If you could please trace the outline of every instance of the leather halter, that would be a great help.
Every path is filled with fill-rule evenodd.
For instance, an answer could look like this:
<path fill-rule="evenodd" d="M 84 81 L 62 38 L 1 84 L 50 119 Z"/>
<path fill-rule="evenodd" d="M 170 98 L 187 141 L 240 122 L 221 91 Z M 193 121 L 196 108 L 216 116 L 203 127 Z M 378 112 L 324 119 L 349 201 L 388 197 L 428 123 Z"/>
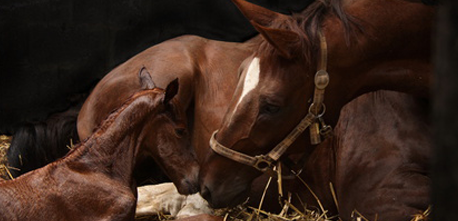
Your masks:
<path fill-rule="evenodd" d="M 326 70 L 327 62 L 327 47 L 326 40 L 323 34 L 319 30 L 321 60 L 319 62 L 317 71 L 314 78 L 315 84 L 315 88 L 313 102 L 310 106 L 307 114 L 300 122 L 287 136 L 287 137 L 278 144 L 268 153 L 264 155 L 251 156 L 234 150 L 224 146 L 217 141 L 215 137 L 218 131 L 219 130 L 214 131 L 209 142 L 212 149 L 220 155 L 233 160 L 239 163 L 251 166 L 262 172 L 269 174 L 271 176 L 275 176 L 274 163 L 278 161 L 288 148 L 306 129 L 310 127 L 310 133 L 312 146 L 321 143 L 321 135 L 325 137 L 331 136 L 332 132 L 332 128 L 324 123 L 322 117 L 326 110 L 324 103 L 324 95 L 325 89 L 329 82 L 329 76 Z M 320 123 L 322 127 L 320 130 Z"/>

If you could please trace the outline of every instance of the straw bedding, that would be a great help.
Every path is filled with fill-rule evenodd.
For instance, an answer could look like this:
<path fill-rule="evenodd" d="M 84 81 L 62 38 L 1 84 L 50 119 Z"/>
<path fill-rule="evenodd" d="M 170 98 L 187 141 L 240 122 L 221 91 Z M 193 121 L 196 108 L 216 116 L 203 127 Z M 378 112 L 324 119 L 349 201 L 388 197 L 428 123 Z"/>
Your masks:
<path fill-rule="evenodd" d="M 0 135 L 0 177 L 2 178 L 6 178 L 10 177 L 8 172 L 8 168 L 6 166 L 7 162 L 6 161 L 6 152 L 9 146 L 11 141 L 11 137 L 4 135 Z"/>

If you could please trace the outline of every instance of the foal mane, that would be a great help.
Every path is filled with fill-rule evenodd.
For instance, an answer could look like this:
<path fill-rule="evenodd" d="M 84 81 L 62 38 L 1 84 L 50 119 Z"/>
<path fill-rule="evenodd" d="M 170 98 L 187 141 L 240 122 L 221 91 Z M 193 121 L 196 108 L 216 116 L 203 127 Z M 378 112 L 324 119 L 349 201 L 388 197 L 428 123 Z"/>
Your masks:
<path fill-rule="evenodd" d="M 134 94 L 125 101 L 119 108 L 114 110 L 100 125 L 100 126 L 95 129 L 94 134 L 89 137 L 95 136 L 99 136 L 105 132 L 125 109 L 138 98 L 152 92 L 158 92 L 163 91 L 163 89 L 155 88 L 151 89 L 143 90 Z"/>
<path fill-rule="evenodd" d="M 68 152 L 63 158 L 65 158 L 71 154 L 72 152 L 85 148 L 78 148 L 85 145 L 90 139 L 94 139 L 101 136 L 114 122 L 123 111 L 138 98 L 154 91 L 159 92 L 163 91 L 163 89 L 158 88 L 155 88 L 151 89 L 143 90 L 134 94 L 125 101 L 124 102 L 121 106 L 111 112 L 106 119 L 101 122 L 98 127 L 95 128 L 93 134 L 77 145 Z"/>
<path fill-rule="evenodd" d="M 306 9 L 299 13 L 293 13 L 293 19 L 285 20 L 277 19 L 271 22 L 270 28 L 283 29 L 294 31 L 301 37 L 296 48 L 301 52 L 300 56 L 304 57 L 307 65 L 316 64 L 317 58 L 316 54 L 318 51 L 320 46 L 319 33 L 323 22 L 326 17 L 330 15 L 335 15 L 342 23 L 345 33 L 345 38 L 347 45 L 351 45 L 352 41 L 351 40 L 357 32 L 363 32 L 363 28 L 359 23 L 356 18 L 346 13 L 343 8 L 342 0 L 317 0 L 308 6 Z M 266 41 L 262 41 L 258 49 L 258 53 L 263 54 L 271 54 L 276 53 L 276 49 Z"/>

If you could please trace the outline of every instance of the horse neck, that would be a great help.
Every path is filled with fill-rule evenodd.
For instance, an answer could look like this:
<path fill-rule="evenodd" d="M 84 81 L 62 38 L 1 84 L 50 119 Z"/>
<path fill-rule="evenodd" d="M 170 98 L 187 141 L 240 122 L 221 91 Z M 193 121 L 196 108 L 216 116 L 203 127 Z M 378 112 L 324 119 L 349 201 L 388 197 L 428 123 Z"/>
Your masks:
<path fill-rule="evenodd" d="M 193 78 L 194 100 L 193 117 L 187 118 L 193 120 L 193 143 L 199 162 L 204 160 L 208 152 L 208 142 L 213 131 L 217 130 L 222 121 L 234 92 L 236 86 L 238 82 L 238 69 L 240 65 L 247 57 L 251 55 L 257 43 L 262 40 L 262 36 L 258 35 L 242 43 L 232 42 L 213 41 L 213 40 L 208 41 L 203 50 L 199 49 L 198 53 L 201 58 L 197 58 L 199 76 Z M 180 78 L 180 88 L 182 86 Z"/>
<path fill-rule="evenodd" d="M 76 170 L 99 172 L 104 173 L 111 177 L 119 180 L 128 184 L 132 184 L 132 173 L 135 166 L 138 152 L 144 136 L 141 129 L 143 124 L 146 122 L 146 117 L 151 115 L 151 111 L 155 109 L 151 106 L 153 102 L 145 96 L 135 99 L 131 103 L 122 106 L 119 110 L 109 116 L 95 132 L 75 150 L 75 154 L 70 153 L 68 157 L 67 164 L 72 168 Z"/>
<path fill-rule="evenodd" d="M 358 1 L 345 7 L 345 11 L 350 15 L 356 18 L 362 30 L 353 32 L 349 45 L 346 41 L 345 36 L 347 32 L 338 18 L 330 16 L 324 21 L 323 29 L 328 43 L 329 53 L 328 72 L 330 73 L 331 79 L 327 96 L 332 100 L 338 102 L 340 107 L 362 94 L 382 89 L 403 92 L 422 97 L 428 97 L 432 79 L 432 68 L 430 59 L 431 51 L 431 31 L 434 20 L 434 8 L 418 3 L 411 3 L 401 1 L 389 4 L 380 0 L 373 0 L 369 1 Z M 331 94 L 334 89 L 336 94 Z"/>

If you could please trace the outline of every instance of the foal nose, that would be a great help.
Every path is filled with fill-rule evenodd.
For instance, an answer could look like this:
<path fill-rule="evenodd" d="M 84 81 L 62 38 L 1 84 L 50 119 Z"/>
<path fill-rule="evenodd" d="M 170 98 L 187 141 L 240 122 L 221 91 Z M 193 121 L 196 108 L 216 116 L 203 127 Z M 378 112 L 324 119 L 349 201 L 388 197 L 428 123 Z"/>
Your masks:
<path fill-rule="evenodd" d="M 193 194 L 198 192 L 199 191 L 199 187 L 197 181 L 196 183 L 195 179 L 191 180 L 188 179 L 184 180 L 185 184 L 185 185 L 188 189 L 188 194 Z"/>
<path fill-rule="evenodd" d="M 182 185 L 177 186 L 178 191 L 182 194 L 187 195 L 197 193 L 199 190 L 198 174 L 199 168 L 197 165 L 196 167 L 192 168 L 190 172 L 185 177 L 181 179 L 180 184 Z"/>

